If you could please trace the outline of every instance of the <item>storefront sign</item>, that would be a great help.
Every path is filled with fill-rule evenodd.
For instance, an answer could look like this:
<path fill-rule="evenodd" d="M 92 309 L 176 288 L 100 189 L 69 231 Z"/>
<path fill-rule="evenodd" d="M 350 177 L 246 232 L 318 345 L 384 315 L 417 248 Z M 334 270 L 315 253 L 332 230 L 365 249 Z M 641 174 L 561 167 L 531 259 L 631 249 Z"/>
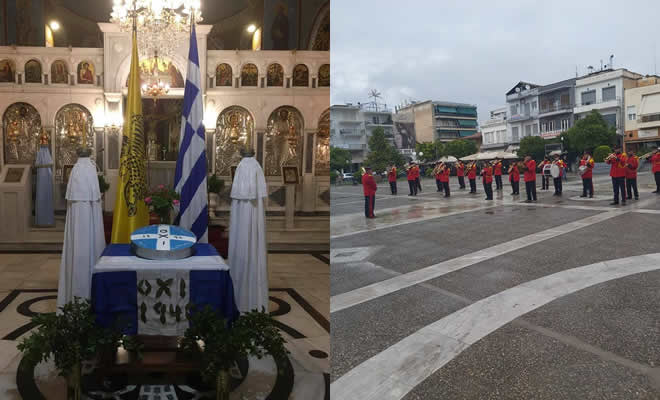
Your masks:
<path fill-rule="evenodd" d="M 658 136 L 659 130 L 658 128 L 654 128 L 650 129 L 640 129 L 638 132 L 638 138 L 649 138 Z"/>

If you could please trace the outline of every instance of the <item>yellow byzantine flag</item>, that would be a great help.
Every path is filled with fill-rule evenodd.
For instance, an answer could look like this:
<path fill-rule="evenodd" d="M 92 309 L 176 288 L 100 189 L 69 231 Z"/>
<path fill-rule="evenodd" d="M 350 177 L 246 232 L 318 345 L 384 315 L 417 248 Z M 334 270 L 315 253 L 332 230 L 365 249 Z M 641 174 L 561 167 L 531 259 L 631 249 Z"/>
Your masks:
<path fill-rule="evenodd" d="M 139 63 L 137 48 L 136 33 L 134 30 L 132 38 L 132 54 L 129 78 L 128 92 L 123 130 L 118 186 L 113 218 L 113 223 L 111 243 L 130 243 L 130 234 L 138 228 L 148 225 L 149 219 L 149 213 L 144 200 L 146 193 L 145 144 L 143 125 L 142 104 L 140 86 Z"/>

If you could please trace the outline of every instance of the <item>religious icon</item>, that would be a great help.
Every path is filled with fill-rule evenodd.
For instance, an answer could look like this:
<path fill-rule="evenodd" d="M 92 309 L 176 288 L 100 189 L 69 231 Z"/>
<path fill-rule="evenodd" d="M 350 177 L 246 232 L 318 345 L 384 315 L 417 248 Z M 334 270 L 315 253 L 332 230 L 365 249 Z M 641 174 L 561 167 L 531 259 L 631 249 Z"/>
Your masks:
<path fill-rule="evenodd" d="M 275 17 L 271 27 L 271 37 L 273 44 L 272 50 L 285 50 L 289 49 L 289 20 L 287 6 L 281 1 L 275 5 Z"/>
<path fill-rule="evenodd" d="M 276 176 L 281 174 L 281 166 L 300 166 L 299 147 L 302 141 L 301 137 L 303 125 L 302 118 L 297 110 L 291 107 L 285 106 L 277 109 L 272 113 L 269 119 L 266 135 L 267 139 L 266 146 L 266 156 L 264 160 L 266 175 Z"/>
<path fill-rule="evenodd" d="M 256 87 L 258 79 L 258 70 L 255 64 L 248 63 L 244 65 L 241 71 L 241 86 L 252 86 Z"/>
<path fill-rule="evenodd" d="M 279 64 L 275 63 L 268 66 L 267 77 L 267 87 L 279 87 L 283 86 L 283 78 L 284 74 L 283 71 L 283 67 Z"/>
<path fill-rule="evenodd" d="M 230 166 L 239 164 L 241 158 L 240 149 L 246 142 L 248 137 L 254 136 L 254 122 L 249 112 L 245 109 L 239 106 L 232 106 L 222 111 L 218 118 L 217 123 L 215 139 L 215 151 L 216 155 L 215 160 L 216 174 L 223 176 L 229 175 L 230 171 Z"/>
<path fill-rule="evenodd" d="M 5 135 L 4 140 L 5 162 L 11 164 L 30 164 L 34 161 L 38 147 L 38 142 L 41 131 L 41 119 L 37 110 L 29 104 L 20 102 L 10 105 L 4 113 L 3 124 Z"/>
<path fill-rule="evenodd" d="M 323 18 L 315 37 L 313 40 L 312 50 L 317 51 L 330 51 L 330 13 L 328 12 Z"/>
<path fill-rule="evenodd" d="M 232 70 L 231 65 L 224 63 L 217 65 L 216 72 L 216 86 L 227 86 L 232 87 Z"/>
<path fill-rule="evenodd" d="M 309 85 L 309 72 L 306 66 L 302 64 L 299 64 L 295 66 L 293 73 L 293 86 L 305 87 Z"/>
<path fill-rule="evenodd" d="M 298 168 L 295 166 L 283 166 L 282 169 L 283 183 L 286 184 L 295 184 L 299 183 L 298 180 Z"/>
<path fill-rule="evenodd" d="M 315 175 L 320 176 L 326 176 L 329 174 L 330 148 L 329 132 L 330 126 L 330 112 L 328 108 L 326 111 L 324 111 L 319 119 L 318 126 L 318 132 L 316 136 L 316 143 L 315 168 Z"/>
<path fill-rule="evenodd" d="M 13 61 L 8 59 L 0 61 L 0 83 L 11 83 L 15 82 L 15 67 Z"/>
<path fill-rule="evenodd" d="M 68 69 L 64 61 L 58 60 L 51 65 L 51 82 L 54 84 L 68 84 Z"/>
<path fill-rule="evenodd" d="M 324 64 L 319 68 L 318 77 L 318 86 L 321 87 L 330 87 L 330 65 L 328 64 Z"/>
<path fill-rule="evenodd" d="M 94 66 L 90 63 L 85 61 L 78 64 L 78 84 L 94 84 Z"/>
<path fill-rule="evenodd" d="M 36 60 L 29 60 L 25 65 L 25 79 L 26 83 L 42 83 L 42 70 L 40 62 Z"/>
<path fill-rule="evenodd" d="M 169 84 L 170 88 L 184 88 L 184 81 L 180 72 L 171 61 L 166 61 L 160 57 L 154 57 L 140 61 L 140 84 L 159 80 L 164 84 Z M 130 76 L 128 76 L 124 85 L 128 86 Z"/>

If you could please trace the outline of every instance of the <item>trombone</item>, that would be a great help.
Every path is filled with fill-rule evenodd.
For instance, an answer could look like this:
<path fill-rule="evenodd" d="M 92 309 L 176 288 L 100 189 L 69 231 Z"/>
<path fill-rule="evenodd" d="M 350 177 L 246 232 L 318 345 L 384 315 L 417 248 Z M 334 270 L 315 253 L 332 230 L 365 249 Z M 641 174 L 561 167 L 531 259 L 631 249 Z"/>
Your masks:
<path fill-rule="evenodd" d="M 471 170 L 475 167 L 476 163 L 476 160 L 475 160 L 466 167 L 465 171 L 464 176 L 467 176 Z"/>

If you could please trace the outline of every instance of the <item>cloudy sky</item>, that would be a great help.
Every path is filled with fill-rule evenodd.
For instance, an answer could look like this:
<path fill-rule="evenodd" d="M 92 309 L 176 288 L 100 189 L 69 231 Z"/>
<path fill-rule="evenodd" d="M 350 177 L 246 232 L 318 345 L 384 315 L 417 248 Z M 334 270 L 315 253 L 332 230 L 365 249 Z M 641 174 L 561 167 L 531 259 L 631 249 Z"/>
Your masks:
<path fill-rule="evenodd" d="M 477 104 L 480 122 L 487 119 L 488 111 L 505 104 L 505 93 L 520 80 L 543 85 L 574 77 L 577 69 L 580 75 L 585 74 L 589 65 L 600 69 L 601 60 L 607 65 L 610 55 L 614 54 L 614 68 L 623 67 L 642 74 L 654 74 L 654 53 L 660 73 L 660 0 L 631 2 L 600 0 L 509 1 L 485 0 L 454 1 L 450 0 L 331 0 L 331 104 L 367 102 L 370 89 L 380 90 L 387 105 L 399 104 L 405 100 L 442 100 Z"/>

